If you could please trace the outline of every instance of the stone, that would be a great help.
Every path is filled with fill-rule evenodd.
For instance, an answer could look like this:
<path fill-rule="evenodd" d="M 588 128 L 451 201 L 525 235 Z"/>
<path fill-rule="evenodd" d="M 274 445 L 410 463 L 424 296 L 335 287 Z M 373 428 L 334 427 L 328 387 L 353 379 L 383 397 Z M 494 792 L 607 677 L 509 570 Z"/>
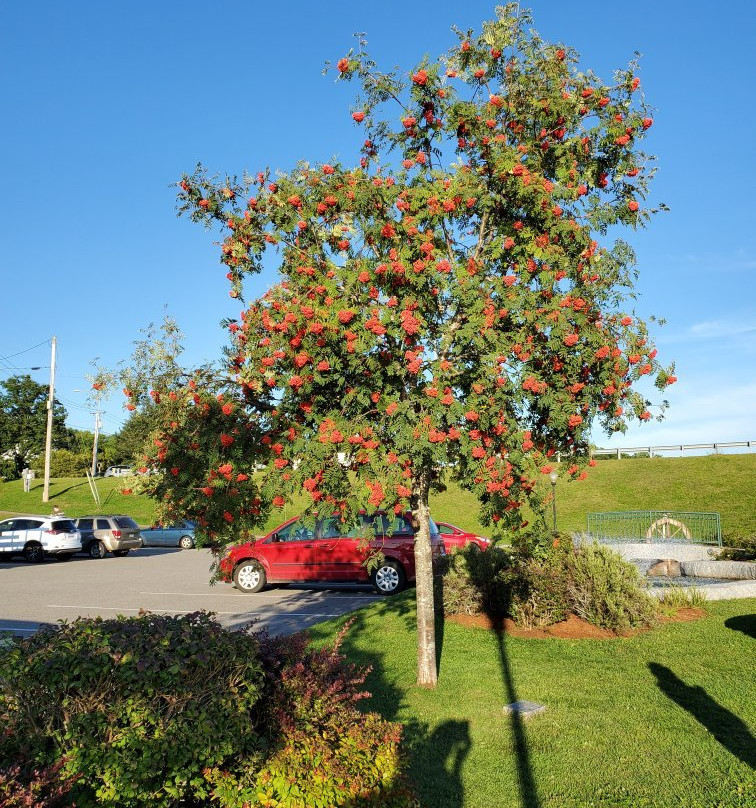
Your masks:
<path fill-rule="evenodd" d="M 650 566 L 646 573 L 649 576 L 680 577 L 682 574 L 681 562 L 673 559 L 660 559 Z"/>
<path fill-rule="evenodd" d="M 527 719 L 535 715 L 542 713 L 547 709 L 545 705 L 541 705 L 534 702 L 520 700 L 504 706 L 503 710 L 505 715 L 517 715 L 525 719 Z"/>

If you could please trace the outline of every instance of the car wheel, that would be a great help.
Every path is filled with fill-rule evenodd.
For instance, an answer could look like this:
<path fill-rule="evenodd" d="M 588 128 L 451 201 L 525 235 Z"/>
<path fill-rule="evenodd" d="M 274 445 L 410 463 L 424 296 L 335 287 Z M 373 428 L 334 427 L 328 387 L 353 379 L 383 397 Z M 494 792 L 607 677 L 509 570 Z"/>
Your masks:
<path fill-rule="evenodd" d="M 179 539 L 178 546 L 182 549 L 191 549 L 194 547 L 194 543 L 193 539 L 189 536 L 183 536 Z"/>
<path fill-rule="evenodd" d="M 119 550 L 113 551 L 113 555 L 117 557 L 121 557 L 126 556 L 129 552 L 128 548 L 125 550 Z"/>
<path fill-rule="evenodd" d="M 99 541 L 94 541 L 89 544 L 88 548 L 88 552 L 91 558 L 96 559 L 101 559 L 105 557 L 107 552 L 105 547 L 103 543 Z"/>
<path fill-rule="evenodd" d="M 40 563 L 44 557 L 44 551 L 41 545 L 37 543 L 29 543 L 24 547 L 23 554 L 26 561 L 30 563 Z"/>
<path fill-rule="evenodd" d="M 405 577 L 403 569 L 396 561 L 384 560 L 372 573 L 372 582 L 375 589 L 380 595 L 391 595 L 401 591 L 405 583 Z"/>
<path fill-rule="evenodd" d="M 261 591 L 266 584 L 266 577 L 265 572 L 260 563 L 254 560 L 248 560 L 237 566 L 234 572 L 234 581 L 238 589 L 245 593 L 255 593 Z"/>

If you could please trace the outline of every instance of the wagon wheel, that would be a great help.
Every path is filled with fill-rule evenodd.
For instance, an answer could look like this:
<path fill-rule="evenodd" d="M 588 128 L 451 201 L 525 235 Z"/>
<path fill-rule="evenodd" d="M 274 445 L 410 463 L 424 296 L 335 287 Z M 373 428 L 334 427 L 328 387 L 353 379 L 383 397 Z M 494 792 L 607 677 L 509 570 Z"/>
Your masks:
<path fill-rule="evenodd" d="M 645 538 L 650 540 L 655 539 L 664 541 L 685 539 L 691 541 L 691 533 L 687 526 L 679 520 L 668 517 L 663 517 L 654 521 L 646 531 Z"/>

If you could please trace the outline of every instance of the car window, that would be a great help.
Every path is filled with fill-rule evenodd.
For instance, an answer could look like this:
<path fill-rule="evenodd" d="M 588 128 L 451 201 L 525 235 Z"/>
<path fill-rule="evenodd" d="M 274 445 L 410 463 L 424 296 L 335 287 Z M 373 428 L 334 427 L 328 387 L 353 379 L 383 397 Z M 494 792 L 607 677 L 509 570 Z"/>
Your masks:
<path fill-rule="evenodd" d="M 346 529 L 347 526 L 343 524 L 338 516 L 332 516 L 318 522 L 318 534 L 322 539 L 345 538 L 355 538 L 358 534 L 358 527 L 353 527 L 350 529 Z"/>
<path fill-rule="evenodd" d="M 384 534 L 388 536 L 414 536 L 414 531 L 411 525 L 404 516 L 395 516 L 392 521 L 392 517 L 385 515 L 383 519 Z"/>
<path fill-rule="evenodd" d="M 110 530 L 110 525 L 109 520 L 105 519 L 99 519 L 99 517 L 96 521 L 96 529 L 101 530 Z"/>
<path fill-rule="evenodd" d="M 121 528 L 138 529 L 138 525 L 132 518 L 123 516 L 119 516 L 114 519 L 117 526 Z"/>
<path fill-rule="evenodd" d="M 18 521 L 14 519 L 5 520 L 0 523 L 0 532 L 7 532 L 15 529 L 16 521 Z"/>
<path fill-rule="evenodd" d="M 93 519 L 89 518 L 84 519 L 78 519 L 77 524 L 79 530 L 91 530 L 93 527 Z"/>
<path fill-rule="evenodd" d="M 276 532 L 278 540 L 282 542 L 299 541 L 309 541 L 314 539 L 315 534 L 313 529 L 307 526 L 302 521 L 298 520 L 283 527 Z"/>
<path fill-rule="evenodd" d="M 73 520 L 69 519 L 65 519 L 61 520 L 55 520 L 51 522 L 51 529 L 57 531 L 72 532 L 76 530 L 76 526 Z"/>

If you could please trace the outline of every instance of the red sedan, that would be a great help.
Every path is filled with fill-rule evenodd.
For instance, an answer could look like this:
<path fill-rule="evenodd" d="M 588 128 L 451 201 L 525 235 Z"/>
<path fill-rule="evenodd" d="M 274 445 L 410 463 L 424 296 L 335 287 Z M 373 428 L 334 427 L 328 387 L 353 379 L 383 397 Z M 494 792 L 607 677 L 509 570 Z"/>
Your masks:
<path fill-rule="evenodd" d="M 461 548 L 471 543 L 482 549 L 487 549 L 490 544 L 490 539 L 464 530 L 452 524 L 443 522 L 436 522 L 447 554 L 456 549 Z"/>
<path fill-rule="evenodd" d="M 220 563 L 221 580 L 234 582 L 238 590 L 247 593 L 258 592 L 269 583 L 298 582 L 337 582 L 372 583 L 378 594 L 389 595 L 400 591 L 406 583 L 415 580 L 414 547 L 414 533 L 409 515 L 401 516 L 376 514 L 359 516 L 359 524 L 346 533 L 339 530 L 340 524 L 338 515 L 310 522 L 298 517 L 287 521 L 260 539 L 231 547 Z M 431 521 L 431 547 L 434 560 L 445 553 L 438 527 Z M 380 556 L 379 564 L 369 572 L 364 562 L 371 554 Z"/>

